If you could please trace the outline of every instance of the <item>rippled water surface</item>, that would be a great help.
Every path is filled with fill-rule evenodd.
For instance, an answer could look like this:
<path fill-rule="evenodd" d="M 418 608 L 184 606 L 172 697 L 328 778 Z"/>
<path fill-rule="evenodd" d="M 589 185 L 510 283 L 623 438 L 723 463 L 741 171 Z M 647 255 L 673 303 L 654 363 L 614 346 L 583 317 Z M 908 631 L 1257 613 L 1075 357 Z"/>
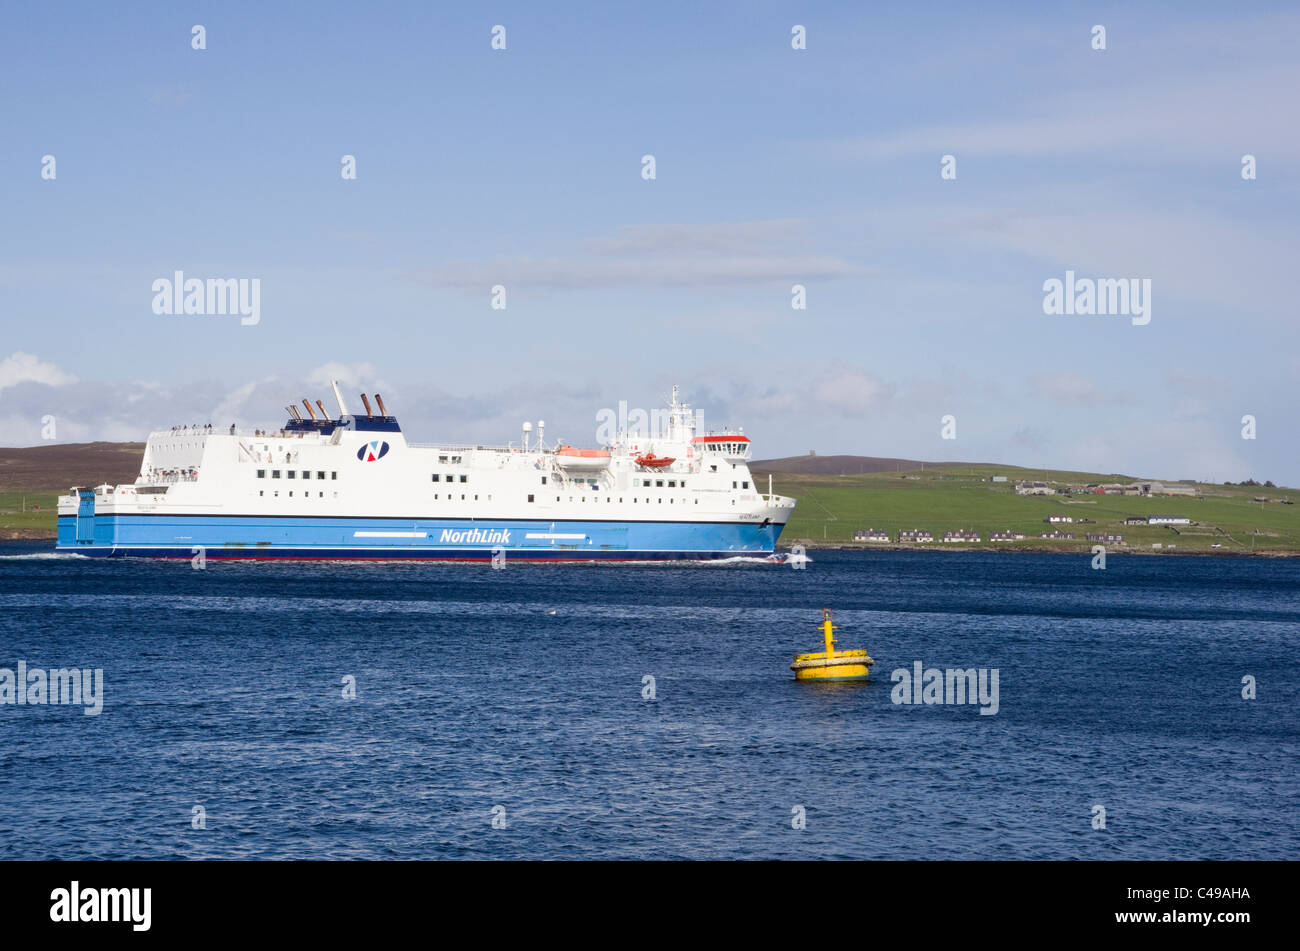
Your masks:
<path fill-rule="evenodd" d="M 44 556 L 47 545 L 0 545 L 0 666 L 103 668 L 104 712 L 86 717 L 77 707 L 0 705 L 0 858 L 728 858 L 1296 858 L 1300 853 L 1300 561 L 1114 556 L 1100 572 L 1083 556 L 818 551 L 806 571 L 761 564 L 650 566 L 271 564 L 165 563 Z M 890 672 L 924 666 L 998 668 L 1000 709 L 892 704 Z M 868 684 L 797 684 L 787 667 L 794 652 L 818 649 L 821 607 L 835 608 L 841 647 L 865 647 L 877 661 Z M 1241 698 L 1245 675 L 1257 679 L 1258 700 Z M 655 677 L 656 699 L 642 700 L 643 676 Z M 206 830 L 190 828 L 195 805 L 206 811 Z M 345 676 L 356 677 L 356 700 L 341 697 Z M 1106 830 L 1092 829 L 1095 805 L 1105 806 Z M 505 828 L 493 828 L 493 807 L 504 807 Z M 806 829 L 791 828 L 797 806 L 806 814 Z"/>

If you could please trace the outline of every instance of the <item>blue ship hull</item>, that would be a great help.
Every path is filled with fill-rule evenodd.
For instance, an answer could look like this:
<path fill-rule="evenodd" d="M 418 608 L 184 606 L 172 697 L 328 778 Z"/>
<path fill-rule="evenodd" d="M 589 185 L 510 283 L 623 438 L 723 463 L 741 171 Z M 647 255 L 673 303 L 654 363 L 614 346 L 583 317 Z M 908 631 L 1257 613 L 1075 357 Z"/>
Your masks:
<path fill-rule="evenodd" d="M 402 560 L 487 561 L 500 554 L 508 561 L 705 560 L 773 553 L 783 524 L 639 521 L 560 521 L 517 519 L 481 520 L 324 517 L 97 515 L 59 517 L 57 550 L 99 557 L 192 558 L 200 548 L 207 559 Z"/>

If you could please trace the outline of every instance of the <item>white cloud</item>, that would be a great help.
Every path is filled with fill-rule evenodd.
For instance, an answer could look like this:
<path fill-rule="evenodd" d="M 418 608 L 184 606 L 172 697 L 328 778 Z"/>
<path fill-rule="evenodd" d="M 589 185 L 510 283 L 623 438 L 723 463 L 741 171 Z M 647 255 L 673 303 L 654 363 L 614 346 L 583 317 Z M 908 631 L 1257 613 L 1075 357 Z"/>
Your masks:
<path fill-rule="evenodd" d="M 53 364 L 39 360 L 35 355 L 18 351 L 0 361 L 0 390 L 20 384 L 29 382 L 55 386 L 60 386 L 76 382 L 76 377 Z"/>
<path fill-rule="evenodd" d="M 1082 374 L 1071 371 L 1036 372 L 1031 379 L 1031 387 L 1036 396 L 1056 405 L 1071 407 L 1091 407 L 1108 404 L 1127 402 L 1132 398 L 1126 394 L 1109 391 Z"/>
<path fill-rule="evenodd" d="M 1293 90 L 1300 86 L 1300 68 L 1294 61 L 1294 45 L 1300 37 L 1300 20 L 1290 14 L 1271 18 L 1245 19 L 1208 25 L 1175 21 L 1175 27 L 1155 35 L 1111 32 L 1111 50 L 1083 55 L 1112 58 L 1096 84 L 1063 93 L 1060 62 L 1026 77 L 1032 91 L 1032 75 L 1042 76 L 1042 94 L 1015 117 L 997 113 L 1004 101 L 991 99 L 988 112 L 955 122 L 927 125 L 836 143 L 833 150 L 852 158 L 883 159 L 922 154 L 933 155 L 936 166 L 940 154 L 951 153 L 959 157 L 1106 154 L 1126 161 L 1138 156 L 1167 163 L 1218 162 L 1251 151 L 1277 160 L 1300 157 L 1300 128 L 1279 118 L 1288 113 Z"/>
<path fill-rule="evenodd" d="M 440 286 L 484 291 L 491 286 L 569 288 L 656 286 L 677 287 L 829 279 L 865 275 L 872 271 L 832 254 L 807 249 L 810 242 L 804 222 L 782 220 L 691 225 L 680 224 L 627 227 L 610 235 L 577 242 L 558 255 L 543 257 L 524 255 L 488 260 L 463 260 L 432 267 L 413 275 L 416 280 Z"/>

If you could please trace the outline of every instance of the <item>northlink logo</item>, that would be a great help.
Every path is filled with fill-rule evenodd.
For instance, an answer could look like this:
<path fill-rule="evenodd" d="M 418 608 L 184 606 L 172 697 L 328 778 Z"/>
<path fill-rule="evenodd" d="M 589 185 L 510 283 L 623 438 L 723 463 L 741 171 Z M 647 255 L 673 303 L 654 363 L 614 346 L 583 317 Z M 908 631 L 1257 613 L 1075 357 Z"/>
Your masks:
<path fill-rule="evenodd" d="M 504 545 L 508 544 L 510 539 L 510 530 L 486 530 L 482 529 L 460 530 L 444 529 L 440 539 L 440 543 L 469 544 L 481 544 Z"/>
<path fill-rule="evenodd" d="M 371 441 L 359 448 L 356 455 L 359 460 L 365 462 L 374 462 L 386 455 L 390 449 L 389 444 L 385 441 Z"/>

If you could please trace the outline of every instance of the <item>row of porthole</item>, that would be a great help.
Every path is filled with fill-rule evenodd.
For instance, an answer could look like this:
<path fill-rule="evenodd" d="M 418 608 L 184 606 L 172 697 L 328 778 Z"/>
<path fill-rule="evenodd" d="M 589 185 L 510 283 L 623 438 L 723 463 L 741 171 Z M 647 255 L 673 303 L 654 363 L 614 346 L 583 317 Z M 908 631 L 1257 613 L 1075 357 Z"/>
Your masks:
<path fill-rule="evenodd" d="M 279 498 L 279 490 L 273 490 L 273 497 Z M 305 491 L 302 497 L 305 498 L 310 498 L 310 493 Z M 259 490 L 259 497 L 263 497 L 265 493 L 265 490 Z M 294 497 L 294 493 L 291 489 L 288 493 L 288 497 Z M 318 493 L 318 497 L 323 499 L 324 495 L 323 491 Z M 335 492 L 331 495 L 336 498 L 339 493 Z"/>
<path fill-rule="evenodd" d="M 301 470 L 301 476 L 303 480 L 308 480 L 312 479 L 311 470 Z M 258 469 L 255 476 L 260 479 L 266 478 L 268 470 L 262 469 Z M 297 476 L 297 470 L 287 470 L 287 479 L 294 480 Z M 271 479 L 280 479 L 282 470 L 271 470 Z M 326 477 L 326 471 L 316 471 L 316 479 L 324 481 Z M 330 481 L 337 480 L 337 471 L 333 471 L 329 473 Z"/>

